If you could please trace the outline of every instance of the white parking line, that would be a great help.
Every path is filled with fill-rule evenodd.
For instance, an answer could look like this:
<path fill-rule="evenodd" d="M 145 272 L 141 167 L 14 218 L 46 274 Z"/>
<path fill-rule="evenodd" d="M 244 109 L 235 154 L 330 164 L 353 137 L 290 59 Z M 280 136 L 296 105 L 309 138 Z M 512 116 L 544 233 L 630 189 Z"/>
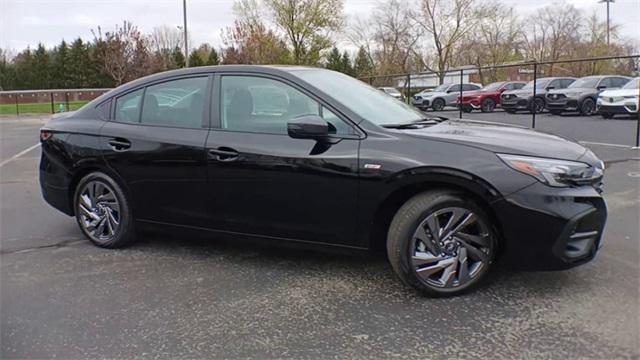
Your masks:
<path fill-rule="evenodd" d="M 632 147 L 628 145 L 619 144 L 605 143 L 598 142 L 582 141 L 578 141 L 579 143 L 584 144 L 588 144 L 605 146 L 616 147 L 630 149 L 632 149 Z"/>
<path fill-rule="evenodd" d="M 0 167 L 1 167 L 10 162 L 31 151 L 41 145 L 38 143 L 26 149 L 7 159 L 0 162 Z"/>

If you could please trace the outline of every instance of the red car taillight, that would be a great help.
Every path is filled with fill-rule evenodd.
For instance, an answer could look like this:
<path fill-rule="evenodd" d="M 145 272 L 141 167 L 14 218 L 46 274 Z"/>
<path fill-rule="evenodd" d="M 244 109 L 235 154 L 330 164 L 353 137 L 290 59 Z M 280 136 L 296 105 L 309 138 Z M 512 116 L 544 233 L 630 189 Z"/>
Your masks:
<path fill-rule="evenodd" d="M 41 142 L 47 141 L 48 139 L 52 137 L 53 133 L 51 131 L 45 130 L 41 130 L 40 133 L 40 138 Z"/>

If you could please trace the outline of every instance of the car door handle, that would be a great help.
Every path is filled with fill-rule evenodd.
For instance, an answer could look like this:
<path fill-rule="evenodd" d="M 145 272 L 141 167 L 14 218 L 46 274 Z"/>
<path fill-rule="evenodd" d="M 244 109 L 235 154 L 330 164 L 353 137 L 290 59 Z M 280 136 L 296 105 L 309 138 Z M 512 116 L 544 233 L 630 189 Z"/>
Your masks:
<path fill-rule="evenodd" d="M 128 150 L 131 146 L 131 144 L 128 140 L 120 138 L 109 139 L 108 143 L 112 148 L 114 150 L 120 152 Z"/>
<path fill-rule="evenodd" d="M 222 148 L 213 149 L 209 149 L 208 151 L 209 155 L 219 161 L 234 161 L 238 159 L 239 153 L 236 151 L 230 148 L 220 147 Z"/>

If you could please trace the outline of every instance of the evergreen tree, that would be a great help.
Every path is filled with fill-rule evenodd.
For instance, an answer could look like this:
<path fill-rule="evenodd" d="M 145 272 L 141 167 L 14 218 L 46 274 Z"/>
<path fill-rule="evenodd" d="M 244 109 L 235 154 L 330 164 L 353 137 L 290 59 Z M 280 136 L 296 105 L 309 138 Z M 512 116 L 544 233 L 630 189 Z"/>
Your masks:
<path fill-rule="evenodd" d="M 46 89 L 51 88 L 50 74 L 51 72 L 50 56 L 43 44 L 39 43 L 37 48 L 33 55 L 33 61 L 34 89 Z"/>
<path fill-rule="evenodd" d="M 214 48 L 211 48 L 206 64 L 207 65 L 218 65 L 220 64 L 220 60 L 218 54 Z"/>
<path fill-rule="evenodd" d="M 328 69 L 336 71 L 342 71 L 342 59 L 339 50 L 334 46 L 329 54 L 327 58 L 327 62 L 325 67 Z"/>
<path fill-rule="evenodd" d="M 189 66 L 192 67 L 204 66 L 205 64 L 204 62 L 196 50 L 193 50 L 189 56 Z"/>
<path fill-rule="evenodd" d="M 374 69 L 373 64 L 367 51 L 362 45 L 359 49 L 358 53 L 354 62 L 354 75 L 358 77 L 366 76 L 367 75 L 371 75 Z"/>
<path fill-rule="evenodd" d="M 70 81 L 71 73 L 70 69 L 69 64 L 70 57 L 69 48 L 65 40 L 62 40 L 59 46 L 55 48 L 52 54 L 52 86 L 56 88 L 70 88 Z"/>
<path fill-rule="evenodd" d="M 172 52 L 172 55 L 171 55 L 173 66 L 177 68 L 184 68 L 185 66 L 185 58 L 183 54 L 181 49 L 179 47 L 175 47 Z"/>
<path fill-rule="evenodd" d="M 15 71 L 17 76 L 15 84 L 17 90 L 26 89 L 31 89 L 35 88 L 33 61 L 33 54 L 30 48 L 28 47 L 26 49 L 17 55 L 14 61 L 15 67 Z"/>
<path fill-rule="evenodd" d="M 340 61 L 341 69 L 340 71 L 348 75 L 352 76 L 354 75 L 353 66 L 352 66 L 350 58 L 347 52 L 345 51 L 342 56 Z"/>

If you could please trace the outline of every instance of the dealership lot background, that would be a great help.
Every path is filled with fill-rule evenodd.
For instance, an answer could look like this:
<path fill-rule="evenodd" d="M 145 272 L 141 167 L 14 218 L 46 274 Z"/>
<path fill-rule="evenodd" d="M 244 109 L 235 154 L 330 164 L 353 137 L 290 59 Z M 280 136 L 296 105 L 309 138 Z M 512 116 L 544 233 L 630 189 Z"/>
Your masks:
<path fill-rule="evenodd" d="M 141 357 L 244 358 L 259 355 L 263 358 L 388 358 L 400 356 L 440 358 L 467 357 L 536 358 L 637 358 L 640 317 L 638 282 L 640 271 L 638 215 L 640 208 L 640 154 L 626 146 L 587 145 L 608 163 L 605 192 L 610 211 L 603 249 L 593 262 L 565 272 L 508 272 L 498 267 L 485 286 L 470 295 L 449 299 L 425 299 L 399 284 L 383 255 L 353 257 L 224 241 L 187 234 L 144 233 L 141 241 L 130 248 L 114 251 L 96 248 L 83 238 L 73 219 L 52 210 L 41 198 L 37 177 L 39 151 L 36 133 L 47 117 L 3 118 L 0 122 L 1 145 L 0 190 L 0 281 L 2 358 L 64 358 L 95 357 L 132 358 Z M 555 126 L 558 132 L 589 140 L 581 135 L 599 132 L 595 118 L 570 117 L 555 119 L 542 115 L 540 126 Z M 635 122 L 621 119 L 608 122 L 607 140 L 613 142 L 630 137 L 624 126 Z M 514 117 L 495 113 L 495 121 L 512 121 Z"/>

